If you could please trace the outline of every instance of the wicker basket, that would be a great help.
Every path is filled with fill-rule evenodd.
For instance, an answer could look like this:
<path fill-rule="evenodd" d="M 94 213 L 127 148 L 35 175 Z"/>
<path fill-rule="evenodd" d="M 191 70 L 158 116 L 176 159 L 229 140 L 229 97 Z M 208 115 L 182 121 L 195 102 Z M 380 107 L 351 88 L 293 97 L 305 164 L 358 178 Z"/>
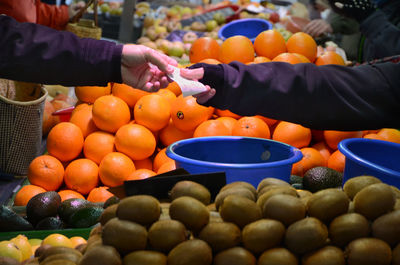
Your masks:
<path fill-rule="evenodd" d="M 102 35 L 102 30 L 98 25 L 98 20 L 97 7 L 98 3 L 97 0 L 89 0 L 86 4 L 84 8 L 72 18 L 70 23 L 67 24 L 66 29 L 68 31 L 69 31 L 82 38 L 87 38 L 100 39 Z M 94 4 L 94 20 L 86 19 L 81 19 L 81 18 L 83 14 L 92 3 Z"/>
<path fill-rule="evenodd" d="M 0 129 L 1 133 L 0 142 L 0 172 L 10 174 L 21 176 L 26 175 L 30 163 L 36 156 L 40 155 L 41 150 L 42 132 L 42 122 L 45 100 L 48 93 L 41 85 L 32 83 L 18 82 L 8 80 L 0 79 Z"/>

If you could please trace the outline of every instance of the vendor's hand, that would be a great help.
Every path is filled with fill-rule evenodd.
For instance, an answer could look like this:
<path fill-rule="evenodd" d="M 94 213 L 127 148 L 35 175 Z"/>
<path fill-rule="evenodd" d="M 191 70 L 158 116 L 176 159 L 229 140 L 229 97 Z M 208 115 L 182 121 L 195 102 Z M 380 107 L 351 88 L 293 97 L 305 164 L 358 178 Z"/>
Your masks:
<path fill-rule="evenodd" d="M 347 17 L 356 19 L 357 21 L 361 22 L 374 12 L 376 10 L 376 6 L 369 0 L 329 0 L 329 2 L 333 10 L 339 14 L 343 15 Z"/>
<path fill-rule="evenodd" d="M 69 5 L 68 8 L 68 14 L 70 19 L 76 15 L 79 11 L 85 7 L 85 2 L 81 1 L 80 2 L 73 4 Z"/>
<path fill-rule="evenodd" d="M 303 32 L 307 33 L 313 37 L 318 37 L 325 33 L 332 33 L 333 31 L 331 25 L 324 20 L 322 19 L 315 19 L 311 21 L 303 28 Z"/>
<path fill-rule="evenodd" d="M 138 45 L 128 44 L 129 45 L 124 45 L 122 53 L 121 69 L 122 81 L 127 84 L 135 88 L 151 92 L 157 91 L 161 88 L 166 87 L 170 81 L 166 75 L 173 72 L 173 68 L 169 65 L 177 66 L 177 62 L 173 59 L 157 51 L 142 45 Z"/>
<path fill-rule="evenodd" d="M 198 80 L 203 78 L 204 74 L 204 68 L 197 68 L 193 69 L 181 69 L 180 72 L 181 76 L 188 79 L 194 80 Z M 196 99 L 198 103 L 202 104 L 206 102 L 213 97 L 216 93 L 215 89 L 211 88 L 207 85 L 205 86 L 207 90 L 207 91 L 194 95 L 192 96 L 196 98 Z"/>

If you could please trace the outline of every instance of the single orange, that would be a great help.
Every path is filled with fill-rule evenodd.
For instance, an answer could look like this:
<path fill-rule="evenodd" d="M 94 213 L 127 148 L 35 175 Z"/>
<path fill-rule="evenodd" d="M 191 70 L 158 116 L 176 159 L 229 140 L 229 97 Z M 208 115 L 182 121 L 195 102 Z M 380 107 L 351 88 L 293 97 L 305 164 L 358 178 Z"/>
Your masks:
<path fill-rule="evenodd" d="M 340 55 L 333 51 L 329 51 L 325 52 L 316 59 L 315 64 L 318 65 L 329 65 L 327 64 L 345 65 L 345 63 L 343 59 Z"/>
<path fill-rule="evenodd" d="M 146 179 L 156 175 L 156 172 L 153 171 L 148 169 L 138 169 L 131 173 L 127 180 L 137 180 Z"/>
<path fill-rule="evenodd" d="M 270 139 L 270 131 L 268 125 L 261 119 L 254 116 L 250 117 L 243 117 L 239 119 L 233 128 L 232 133 L 232 135 L 237 136 L 241 136 L 254 137 Z"/>
<path fill-rule="evenodd" d="M 52 156 L 48 155 L 42 155 L 37 157 L 30 163 L 27 176 L 30 184 L 38 186 L 43 188 L 47 191 L 55 191 L 60 187 L 63 182 L 64 172 L 64 168 L 61 162 L 56 158 Z"/>
<path fill-rule="evenodd" d="M 238 61 L 242 63 L 246 63 L 254 61 L 255 53 L 253 45 L 250 39 L 244 36 L 240 35 L 235 35 L 237 36 L 230 37 L 223 42 L 220 49 L 219 56 L 219 60 L 223 63 L 229 63 L 233 61 Z"/>
<path fill-rule="evenodd" d="M 396 143 L 400 143 L 400 131 L 396 129 L 384 128 L 377 133 L 377 134 L 385 140 L 388 141 Z"/>
<path fill-rule="evenodd" d="M 257 56 L 256 58 L 255 56 L 253 63 L 257 64 L 260 63 L 271 62 L 271 59 L 268 58 L 263 56 Z"/>
<path fill-rule="evenodd" d="M 171 91 L 177 96 L 181 95 L 182 93 L 181 89 L 180 88 L 176 82 L 171 82 L 171 84 L 170 82 L 166 88 L 167 89 Z"/>
<path fill-rule="evenodd" d="M 151 158 L 151 157 L 140 160 L 133 160 L 136 170 L 141 169 L 147 169 L 152 170 L 153 168 L 153 162 Z"/>
<path fill-rule="evenodd" d="M 62 202 L 68 199 L 85 199 L 85 197 L 83 195 L 76 191 L 72 190 L 62 190 L 57 193 L 60 195 L 61 199 Z"/>
<path fill-rule="evenodd" d="M 111 93 L 111 83 L 108 83 L 108 85 L 103 87 L 101 86 L 76 86 L 75 89 L 75 94 L 79 101 L 85 102 L 88 103 L 94 103 L 95 100 L 100 97 L 106 95 L 110 95 Z"/>
<path fill-rule="evenodd" d="M 338 150 L 336 150 L 336 151 L 332 153 L 328 160 L 327 167 L 328 165 L 328 167 L 340 172 L 343 172 L 345 167 L 345 156 Z"/>
<path fill-rule="evenodd" d="M 207 120 L 202 123 L 196 128 L 194 132 L 193 137 L 217 136 L 227 136 L 232 135 L 232 130 L 229 129 L 222 121 L 216 120 Z"/>
<path fill-rule="evenodd" d="M 150 94 L 149 92 L 134 88 L 125 84 L 114 83 L 112 87 L 112 95 L 116 96 L 116 97 L 120 98 L 127 103 L 130 108 L 133 108 L 138 100 L 142 97 Z"/>
<path fill-rule="evenodd" d="M 183 131 L 176 128 L 174 124 L 170 118 L 170 121 L 168 125 L 161 130 L 160 129 L 159 135 L 161 143 L 165 146 L 167 146 L 177 141 L 193 137 L 193 134 L 194 130 L 188 131 Z"/>
<path fill-rule="evenodd" d="M 299 59 L 299 57 L 291 53 L 282 53 L 271 60 L 274 62 L 284 62 L 292 64 L 295 64 L 302 63 L 301 59 Z"/>
<path fill-rule="evenodd" d="M 101 186 L 103 187 L 98 187 L 93 189 L 89 194 L 87 198 L 88 201 L 95 203 L 99 203 L 107 201 L 110 197 L 114 196 L 114 194 L 108 191 L 108 187 Z"/>
<path fill-rule="evenodd" d="M 61 161 L 68 161 L 72 160 L 78 156 L 81 152 L 83 147 L 84 139 L 81 129 L 76 125 L 70 122 L 61 122 L 52 128 L 48 135 L 47 140 L 47 150 L 49 154 L 55 157 Z"/>
<path fill-rule="evenodd" d="M 154 153 L 156 146 L 156 140 L 153 134 L 150 130 L 143 126 L 138 124 L 128 124 L 121 127 L 117 132 L 115 136 L 115 144 L 116 150 L 129 156 L 133 160 L 141 160 L 150 157 Z"/>
<path fill-rule="evenodd" d="M 199 63 L 203 63 L 217 65 L 222 63 L 216 59 L 206 58 L 208 59 L 204 59 L 200 61 L 199 62 Z"/>
<path fill-rule="evenodd" d="M 159 95 L 165 99 L 171 104 L 169 105 L 172 105 L 176 98 L 176 95 L 171 90 L 167 89 L 159 89 L 155 94 Z"/>
<path fill-rule="evenodd" d="M 202 106 L 197 103 L 195 98 L 191 96 L 185 97 L 181 95 L 175 101 L 171 108 L 171 117 L 174 124 L 177 129 L 184 131 L 192 131 L 201 123 L 208 119 L 209 115 L 209 107 Z"/>
<path fill-rule="evenodd" d="M 157 175 L 160 174 L 168 172 L 176 169 L 176 165 L 174 160 L 172 161 L 170 161 L 165 163 L 161 165 L 157 172 Z"/>
<path fill-rule="evenodd" d="M 122 185 L 124 181 L 128 179 L 131 173 L 136 170 L 135 166 L 133 162 L 129 157 L 122 153 L 117 152 L 113 152 L 106 155 L 101 162 L 99 166 L 99 176 L 102 183 L 107 186 L 112 187 Z"/>
<path fill-rule="evenodd" d="M 238 121 L 234 118 L 230 117 L 219 117 L 215 120 L 221 121 L 229 130 L 231 136 L 232 134 L 232 132 L 234 127 L 237 122 Z"/>
<path fill-rule="evenodd" d="M 274 131 L 272 138 L 273 140 L 285 143 L 293 146 L 299 148 L 305 147 L 309 145 L 311 140 L 311 130 L 302 126 L 298 124 L 293 123 L 284 121 L 279 122 Z"/>
<path fill-rule="evenodd" d="M 189 58 L 191 63 L 197 63 L 205 59 L 218 59 L 219 51 L 220 50 L 220 46 L 216 40 L 212 38 L 208 37 L 201 37 L 194 41 L 190 49 L 189 54 Z"/>
<path fill-rule="evenodd" d="M 231 117 L 237 119 L 241 118 L 242 116 L 239 115 L 234 113 L 229 110 L 222 110 L 215 108 L 215 109 L 214 113 L 219 117 Z"/>
<path fill-rule="evenodd" d="M 287 40 L 286 45 L 289 53 L 296 53 L 301 54 L 308 58 L 310 62 L 314 62 L 317 55 L 317 45 L 315 41 L 309 34 L 302 32 L 298 32 L 294 34 Z"/>
<path fill-rule="evenodd" d="M 166 154 L 166 148 L 163 148 L 158 152 L 154 158 L 153 163 L 153 170 L 154 172 L 158 172 L 159 169 L 163 164 L 167 162 L 174 161 L 173 159 L 169 158 Z"/>
<path fill-rule="evenodd" d="M 334 150 L 336 150 L 338 147 L 339 142 L 345 139 L 350 138 L 361 138 L 364 132 L 360 131 L 341 131 L 329 130 L 325 130 L 324 133 L 324 137 L 325 141 L 330 148 Z"/>
<path fill-rule="evenodd" d="M 254 42 L 254 46 L 256 54 L 259 56 L 263 56 L 268 58 L 272 60 L 274 58 L 279 55 L 279 54 L 284 53 L 287 51 L 286 44 L 285 40 L 281 34 L 281 33 L 276 30 L 268 30 L 261 32 L 256 38 Z"/>
<path fill-rule="evenodd" d="M 130 110 L 128 105 L 123 100 L 118 97 L 111 95 L 103 96 L 99 98 L 94 102 L 93 107 L 93 120 L 97 127 L 102 130 L 113 133 L 117 131 L 122 125 L 129 123 L 130 119 Z"/>
<path fill-rule="evenodd" d="M 300 59 L 301 63 L 311 63 L 309 59 L 305 56 L 301 54 L 297 53 L 291 53 L 296 56 Z"/>
<path fill-rule="evenodd" d="M 85 157 L 93 161 L 99 165 L 104 156 L 116 150 L 114 144 L 115 139 L 114 135 L 107 132 L 97 131 L 87 136 L 84 142 L 83 152 Z"/>
<path fill-rule="evenodd" d="M 15 197 L 14 200 L 14 206 L 26 206 L 29 200 L 36 195 L 42 193 L 46 192 L 47 191 L 43 188 L 39 186 L 33 185 L 25 185 L 17 192 Z"/>
<path fill-rule="evenodd" d="M 317 150 L 313 148 L 309 147 L 306 147 L 299 150 L 303 153 L 303 158 L 298 162 L 293 165 L 292 169 L 292 173 L 297 170 L 296 174 L 302 176 L 303 176 L 306 171 L 312 168 L 319 166 L 324 166 L 326 162 L 324 158 L 321 153 Z"/>
<path fill-rule="evenodd" d="M 152 131 L 157 131 L 165 127 L 168 123 L 170 119 L 171 105 L 168 100 L 161 96 L 154 93 L 149 95 L 144 96 L 138 100 L 134 108 L 134 116 L 136 123 L 144 126 Z"/>
<path fill-rule="evenodd" d="M 386 139 L 381 136 L 375 133 L 367 133 L 369 134 L 365 134 L 363 137 L 363 138 L 372 139 L 380 140 L 384 140 Z"/>
<path fill-rule="evenodd" d="M 326 166 L 331 155 L 331 151 L 330 149 L 324 141 L 322 141 L 310 146 L 313 148 L 319 151 L 324 158 L 326 162 L 324 166 Z"/>
<path fill-rule="evenodd" d="M 76 106 L 71 115 L 70 122 L 73 123 L 78 126 L 81 130 L 84 138 L 88 135 L 98 130 L 98 129 L 93 121 L 92 116 L 92 111 L 93 105 L 89 105 L 85 103 L 84 103 L 77 106 Z"/>
<path fill-rule="evenodd" d="M 67 187 L 72 190 L 76 191 L 84 195 L 88 194 L 91 190 L 97 186 L 99 181 L 99 169 L 97 164 L 89 159 L 83 158 L 81 159 L 77 159 L 73 161 L 66 167 L 64 177 L 64 181 Z"/>

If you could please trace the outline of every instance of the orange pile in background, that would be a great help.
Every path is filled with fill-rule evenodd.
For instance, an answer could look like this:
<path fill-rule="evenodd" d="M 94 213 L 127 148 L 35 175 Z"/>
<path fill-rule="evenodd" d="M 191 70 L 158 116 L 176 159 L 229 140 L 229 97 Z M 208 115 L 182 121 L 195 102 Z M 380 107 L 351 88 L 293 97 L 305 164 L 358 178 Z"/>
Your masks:
<path fill-rule="evenodd" d="M 123 184 L 124 180 L 134 180 L 147 178 L 176 168 L 174 161 L 165 155 L 166 147 L 176 141 L 193 137 L 229 135 L 248 136 L 272 139 L 295 146 L 303 152 L 304 158 L 293 166 L 292 174 L 303 175 L 305 171 L 316 166 L 327 166 L 339 171 L 344 170 L 344 157 L 337 149 L 337 144 L 345 138 L 360 137 L 379 139 L 400 143 L 400 131 L 393 129 L 384 129 L 371 131 L 344 132 L 311 130 L 300 125 L 284 121 L 280 121 L 259 115 L 251 117 L 243 117 L 232 112 L 199 105 L 194 97 L 183 97 L 177 84 L 173 81 L 167 88 L 155 93 L 149 93 L 121 84 L 110 84 L 105 87 L 77 87 L 75 91 L 79 101 L 72 115 L 70 122 L 59 123 L 50 130 L 47 140 L 48 155 L 42 155 L 33 160 L 29 169 L 28 178 L 31 184 L 21 189 L 15 199 L 15 205 L 25 205 L 30 198 L 40 192 L 54 190 L 59 191 L 63 200 L 67 198 L 86 198 L 91 201 L 98 202 L 104 201 L 113 195 L 106 188 Z M 230 37 L 220 46 L 214 40 L 207 38 L 200 38 L 194 42 L 190 55 L 191 62 L 220 63 L 228 63 L 235 60 L 245 63 L 262 63 L 272 61 L 288 62 L 293 64 L 310 62 L 318 65 L 331 64 L 345 64 L 339 55 L 334 52 L 327 52 L 317 57 L 317 45 L 309 35 L 301 32 L 293 34 L 286 43 L 278 31 L 269 30 L 260 34 L 253 45 L 250 40 L 243 36 Z"/>

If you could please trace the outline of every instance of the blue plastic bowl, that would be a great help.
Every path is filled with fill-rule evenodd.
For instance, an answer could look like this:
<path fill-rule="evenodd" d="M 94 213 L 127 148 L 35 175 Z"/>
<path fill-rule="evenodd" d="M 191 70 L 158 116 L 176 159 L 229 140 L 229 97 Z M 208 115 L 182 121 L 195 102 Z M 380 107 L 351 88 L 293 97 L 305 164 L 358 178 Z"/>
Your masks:
<path fill-rule="evenodd" d="M 245 19 L 235 20 L 222 26 L 218 33 L 219 38 L 223 40 L 223 41 L 228 38 L 233 36 L 240 35 L 246 36 L 248 38 L 254 43 L 255 38 L 262 32 L 266 30 L 272 29 L 272 24 L 268 21 L 263 19 L 251 18 Z"/>
<path fill-rule="evenodd" d="M 302 154 L 299 149 L 283 143 L 267 139 L 247 137 L 231 136 L 217 136 L 213 137 L 204 137 L 192 138 L 178 141 L 168 146 L 166 152 L 167 156 L 175 160 L 177 167 L 181 167 L 193 174 L 199 173 L 216 172 L 224 171 L 226 174 L 226 179 L 227 183 L 238 181 L 245 181 L 250 183 L 256 187 L 263 178 L 270 177 L 279 178 L 286 181 L 289 181 L 291 171 L 293 163 L 297 162 L 302 158 Z"/>
<path fill-rule="evenodd" d="M 338 146 L 339 149 L 345 156 L 344 182 L 349 179 L 357 176 L 368 175 L 376 177 L 380 179 L 385 183 L 400 188 L 400 144 L 380 140 L 360 138 L 352 138 L 350 139 L 346 139 L 340 142 Z"/>

